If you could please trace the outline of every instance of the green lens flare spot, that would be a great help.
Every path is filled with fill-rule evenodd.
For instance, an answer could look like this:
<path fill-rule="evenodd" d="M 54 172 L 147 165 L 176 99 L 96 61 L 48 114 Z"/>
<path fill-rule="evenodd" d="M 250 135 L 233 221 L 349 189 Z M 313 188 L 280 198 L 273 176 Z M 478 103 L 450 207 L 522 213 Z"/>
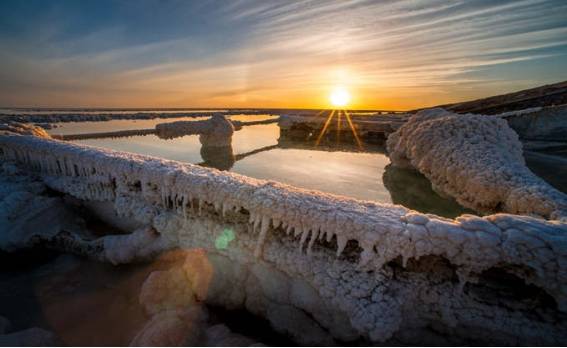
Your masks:
<path fill-rule="evenodd" d="M 228 247 L 229 243 L 235 239 L 235 235 L 232 229 L 227 228 L 222 231 L 220 235 L 216 238 L 215 243 L 215 247 L 220 250 L 225 249 Z"/>

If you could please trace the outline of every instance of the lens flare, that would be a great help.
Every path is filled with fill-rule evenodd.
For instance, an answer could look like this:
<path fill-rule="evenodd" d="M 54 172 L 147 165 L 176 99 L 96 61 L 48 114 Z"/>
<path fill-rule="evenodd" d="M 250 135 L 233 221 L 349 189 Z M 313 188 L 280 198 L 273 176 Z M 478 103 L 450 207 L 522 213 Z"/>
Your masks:
<path fill-rule="evenodd" d="M 215 247 L 220 250 L 226 249 L 229 245 L 231 241 L 235 240 L 235 234 L 233 230 L 228 228 L 223 230 L 221 234 L 216 238 L 215 243 Z"/>

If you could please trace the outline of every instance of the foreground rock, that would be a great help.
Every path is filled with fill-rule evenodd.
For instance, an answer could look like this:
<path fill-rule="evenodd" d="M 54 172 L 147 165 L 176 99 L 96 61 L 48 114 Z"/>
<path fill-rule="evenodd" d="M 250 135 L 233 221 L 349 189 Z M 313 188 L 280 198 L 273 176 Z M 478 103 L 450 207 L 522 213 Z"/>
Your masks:
<path fill-rule="evenodd" d="M 71 232 L 77 232 L 81 230 L 82 220 L 68 208 L 60 197 L 54 197 L 46 194 L 47 188 L 37 177 L 27 175 L 8 163 L 3 163 L 0 167 L 0 250 L 9 251 L 31 246 L 40 242 L 37 237 L 41 235 L 45 239 L 53 238 L 64 231 Z"/>
<path fill-rule="evenodd" d="M 555 189 L 533 173 L 526 167 L 522 152 L 522 147 L 517 135 L 504 120 L 496 117 L 477 115 L 459 115 L 440 109 L 430 109 L 418 113 L 388 138 L 387 145 L 392 164 L 401 167 L 414 167 L 429 179 L 437 192 L 453 197 L 462 205 L 484 213 L 500 211 L 516 214 L 531 214 L 550 219 L 565 219 L 567 215 L 567 196 Z"/>
<path fill-rule="evenodd" d="M 45 129 L 40 126 L 34 125 L 29 123 L 9 122 L 10 123 L 0 124 L 0 135 L 5 134 L 31 135 L 44 138 L 52 138 L 45 130 Z"/>

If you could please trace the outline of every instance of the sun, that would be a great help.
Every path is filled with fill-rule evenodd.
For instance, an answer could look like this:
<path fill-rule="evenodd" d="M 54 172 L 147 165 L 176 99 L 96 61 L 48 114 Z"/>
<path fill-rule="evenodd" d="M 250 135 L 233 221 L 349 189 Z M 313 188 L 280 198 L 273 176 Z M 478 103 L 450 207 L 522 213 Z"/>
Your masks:
<path fill-rule="evenodd" d="M 332 105 L 336 107 L 343 107 L 347 105 L 350 101 L 351 97 L 349 92 L 346 89 L 342 87 L 335 87 L 329 96 L 329 99 Z"/>

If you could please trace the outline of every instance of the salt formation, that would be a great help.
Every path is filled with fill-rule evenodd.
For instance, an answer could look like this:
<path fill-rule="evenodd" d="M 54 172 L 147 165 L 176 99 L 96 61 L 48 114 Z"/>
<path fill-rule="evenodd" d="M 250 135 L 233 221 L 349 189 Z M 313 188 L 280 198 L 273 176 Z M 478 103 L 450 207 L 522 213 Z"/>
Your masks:
<path fill-rule="evenodd" d="M 45 138 L 50 138 L 50 136 L 45 130 L 45 129 L 39 126 L 27 123 L 10 122 L 8 123 L 0 124 L 0 135 L 14 134 L 27 135 L 32 135 Z"/>
<path fill-rule="evenodd" d="M 454 220 L 416 212 L 403 207 L 337 196 L 178 162 L 26 136 L 1 136 L 0 157 L 41 175 L 44 182 L 53 189 L 84 201 L 95 201 L 110 205 L 125 219 L 133 219 L 147 226 L 144 242 L 134 249 L 155 251 L 161 248 L 202 248 L 202 252 L 189 254 L 184 268 L 192 290 L 198 300 L 231 308 L 243 308 L 268 320 L 273 327 L 303 344 L 325 344 L 362 338 L 375 342 L 435 344 L 489 343 L 494 344 L 567 344 L 567 248 L 567 223 L 526 216 L 499 214 L 482 217 L 463 215 Z M 125 261 L 146 253 L 133 252 L 118 260 Z M 500 151 L 517 155 L 517 149 L 512 145 Z M 118 243 L 98 243 L 101 249 Z"/>
<path fill-rule="evenodd" d="M 522 147 L 517 135 L 502 118 L 470 114 L 464 115 L 455 114 L 441 109 L 430 109 L 419 112 L 387 139 L 388 152 L 393 165 L 416 168 L 429 179 L 437 192 L 454 197 L 461 205 L 483 212 L 492 212 L 500 210 L 515 214 L 530 214 L 553 219 L 565 219 L 567 215 L 567 196 L 552 187 L 543 180 L 535 175 L 526 167 L 522 152 Z"/>
<path fill-rule="evenodd" d="M 20 171 L 12 163 L 3 163 L 0 169 L 0 250 L 8 252 L 29 247 L 39 244 L 60 249 L 64 251 L 72 252 L 114 264 L 121 264 L 150 258 L 160 252 L 171 247 L 164 239 L 151 228 L 140 228 L 129 234 L 108 235 L 100 238 L 96 238 L 89 234 L 82 218 L 74 213 L 61 197 L 54 197 L 48 193 L 46 185 L 35 177 Z"/>
<path fill-rule="evenodd" d="M 10 251 L 33 245 L 39 235 L 49 239 L 64 231 L 80 231 L 80 221 L 63 203 L 60 197 L 50 197 L 43 194 L 46 189 L 45 185 L 38 180 L 19 172 L 16 167 L 8 163 L 3 163 L 0 169 L 0 250 Z"/>
<path fill-rule="evenodd" d="M 230 146 L 235 128 L 231 121 L 221 114 L 215 114 L 210 119 L 199 121 L 180 121 L 168 123 L 164 123 L 156 125 L 156 134 L 161 138 L 170 139 L 187 135 L 199 134 L 202 146 L 217 147 Z"/>
<path fill-rule="evenodd" d="M 200 121 L 180 121 L 169 123 L 164 123 L 156 125 L 156 135 L 161 138 L 168 139 L 189 135 L 198 134 L 202 147 L 200 152 L 202 157 L 205 161 L 202 165 L 223 170 L 227 170 L 231 168 L 235 161 L 232 146 L 232 136 L 234 131 L 249 123 L 238 122 L 237 127 L 222 114 L 215 114 L 212 118 Z M 271 123 L 275 120 L 267 120 Z"/>

